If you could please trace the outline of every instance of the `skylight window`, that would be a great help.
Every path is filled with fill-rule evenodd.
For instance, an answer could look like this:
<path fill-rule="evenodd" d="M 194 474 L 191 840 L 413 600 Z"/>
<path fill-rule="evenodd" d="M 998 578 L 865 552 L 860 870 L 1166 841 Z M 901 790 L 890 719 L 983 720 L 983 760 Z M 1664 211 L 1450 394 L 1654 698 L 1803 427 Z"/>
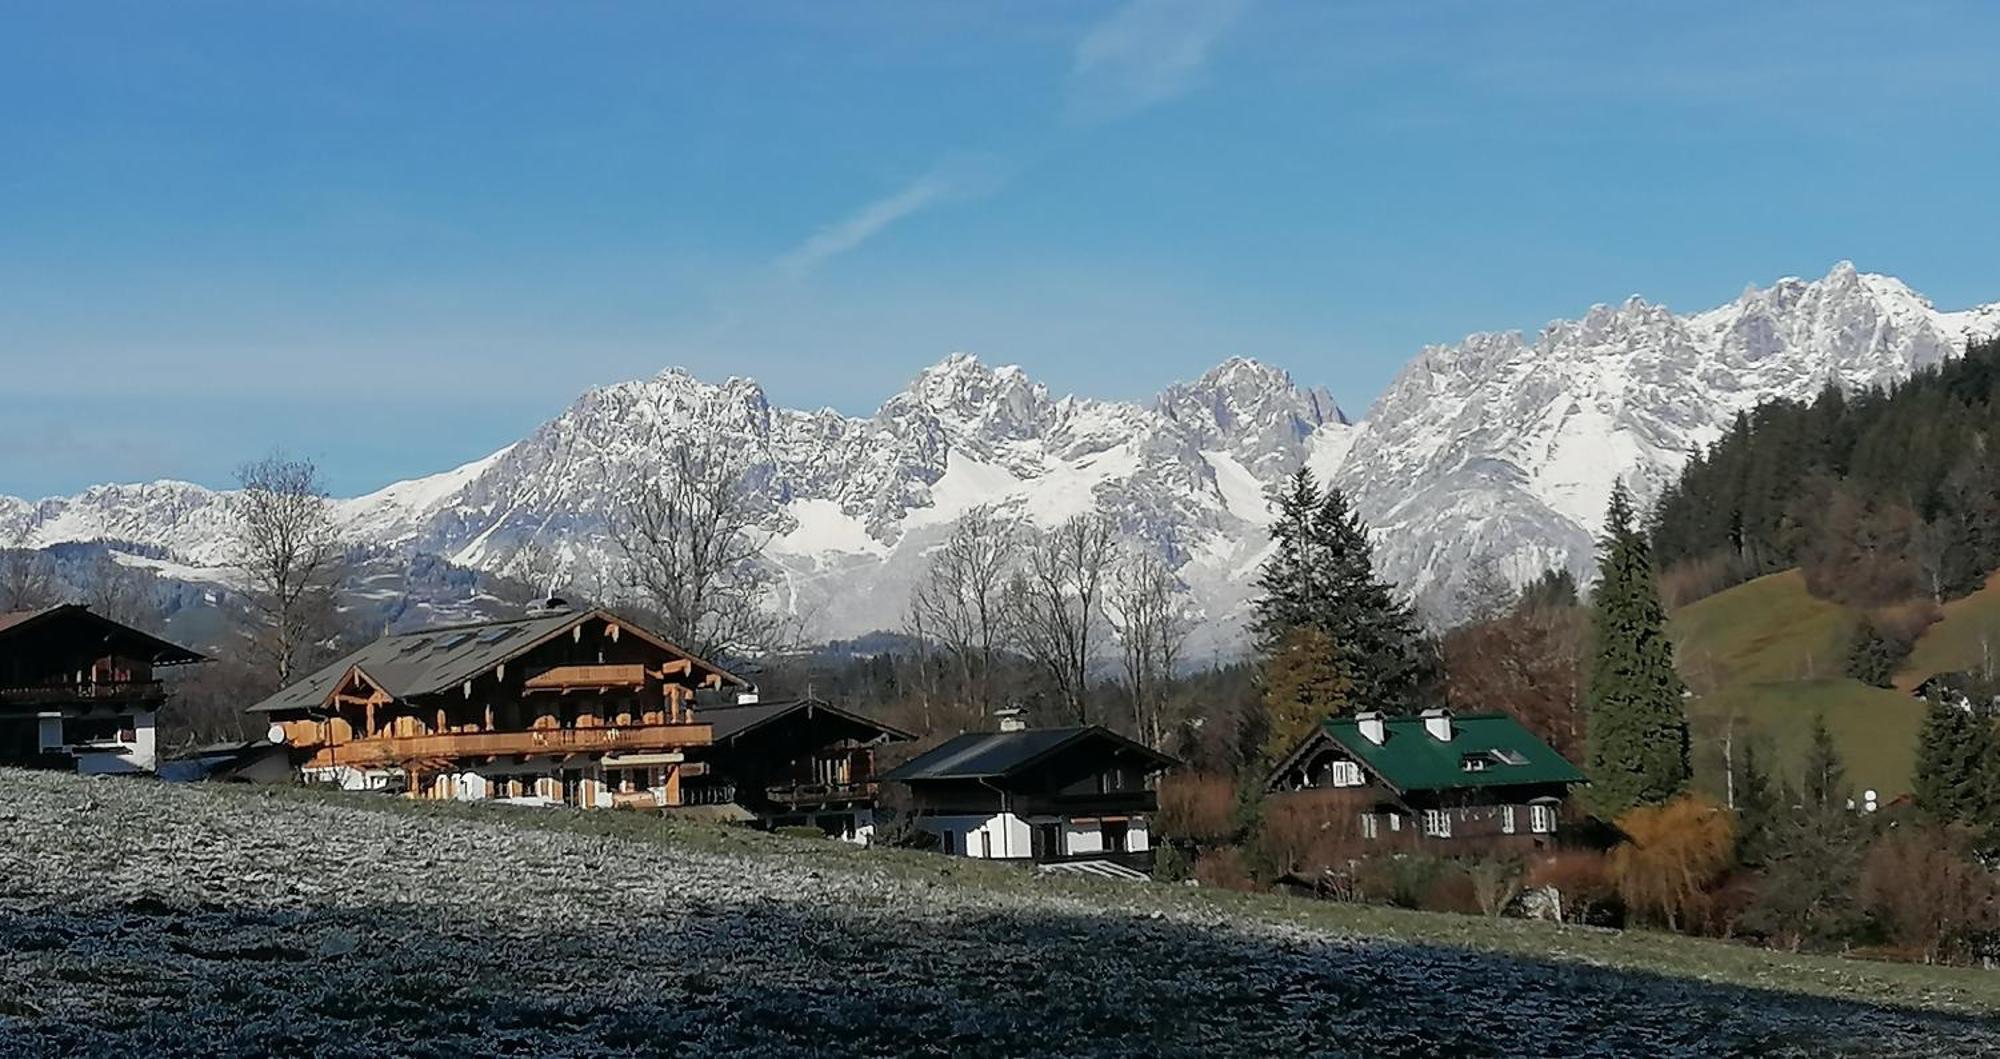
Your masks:
<path fill-rule="evenodd" d="M 412 653 L 423 648 L 431 643 L 430 637 L 420 637 L 402 647 L 400 653 Z"/>
<path fill-rule="evenodd" d="M 492 644 L 497 643 L 513 635 L 519 631 L 517 626 L 505 626 L 485 631 L 478 636 L 478 642 L 482 644 Z"/>
<path fill-rule="evenodd" d="M 1491 756 L 1500 763 L 1514 766 L 1525 765 L 1529 763 L 1528 758 L 1517 750 L 1510 748 L 1502 748 L 1491 751 Z"/>
<path fill-rule="evenodd" d="M 475 634 L 471 632 L 462 632 L 451 635 L 437 644 L 437 650 L 453 650 L 469 642 L 474 638 Z"/>

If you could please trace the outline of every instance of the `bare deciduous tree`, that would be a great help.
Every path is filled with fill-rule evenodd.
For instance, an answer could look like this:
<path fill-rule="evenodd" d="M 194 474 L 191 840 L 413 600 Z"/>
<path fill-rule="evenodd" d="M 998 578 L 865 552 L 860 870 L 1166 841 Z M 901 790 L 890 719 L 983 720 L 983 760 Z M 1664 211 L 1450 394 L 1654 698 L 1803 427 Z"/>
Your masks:
<path fill-rule="evenodd" d="M 1018 561 L 1020 532 L 1015 521 L 981 505 L 959 517 L 945 543 L 932 553 L 913 590 L 910 605 L 910 629 L 920 640 L 928 637 L 940 644 L 951 657 L 963 701 L 977 707 L 980 716 L 987 716 L 996 705 L 995 664 L 1005 631 L 1003 606 L 1008 579 Z"/>
<path fill-rule="evenodd" d="M 1068 716 L 1080 724 L 1088 721 L 1086 700 L 1089 672 L 1096 658 L 1097 634 L 1103 626 L 1102 598 L 1115 550 L 1113 523 L 1107 516 L 1094 513 L 1074 516 L 1061 525 L 1037 536 L 1027 549 L 1023 568 L 1010 580 L 1007 595 L 1008 619 L 1018 645 L 1047 675 Z"/>
<path fill-rule="evenodd" d="M 92 560 L 87 577 L 89 606 L 96 613 L 117 622 L 145 630 L 155 630 L 160 623 L 160 607 L 157 595 L 157 576 L 151 569 L 120 563 L 107 548 Z"/>
<path fill-rule="evenodd" d="M 289 683 L 308 661 L 312 645 L 331 636 L 335 619 L 333 596 L 344 551 L 328 498 L 314 463 L 274 454 L 238 469 L 239 490 L 228 501 L 235 522 L 234 561 L 244 574 L 251 606 L 262 619 L 264 630 L 256 646 L 280 686 Z"/>
<path fill-rule="evenodd" d="M 25 546 L 25 540 L 20 540 L 12 547 L 0 549 L 0 612 L 36 610 L 54 604 L 57 594 L 52 563 L 46 554 Z"/>
<path fill-rule="evenodd" d="M 610 521 L 613 539 L 623 558 L 621 573 L 626 588 L 657 616 L 663 634 L 701 657 L 781 648 L 789 624 L 767 604 L 774 577 L 762 558 L 769 536 L 760 530 L 743 458 L 714 440 L 676 444 L 664 469 L 657 477 L 642 478 L 616 502 Z"/>
<path fill-rule="evenodd" d="M 1107 593 L 1105 611 L 1113 631 L 1119 638 L 1127 687 L 1132 699 L 1134 731 L 1152 747 L 1163 746 L 1167 729 L 1166 700 L 1189 629 L 1185 585 L 1158 555 L 1148 551 L 1128 555 L 1116 568 Z"/>

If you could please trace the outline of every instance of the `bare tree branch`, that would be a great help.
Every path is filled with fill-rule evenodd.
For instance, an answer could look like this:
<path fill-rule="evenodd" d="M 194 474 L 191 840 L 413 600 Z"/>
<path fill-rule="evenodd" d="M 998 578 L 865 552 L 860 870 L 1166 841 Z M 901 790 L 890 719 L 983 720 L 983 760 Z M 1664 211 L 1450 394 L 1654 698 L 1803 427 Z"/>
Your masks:
<path fill-rule="evenodd" d="M 617 501 L 611 519 L 612 536 L 623 557 L 621 573 L 627 589 L 658 616 L 662 633 L 701 657 L 780 649 L 788 644 L 789 623 L 768 605 L 774 576 L 762 557 L 769 536 L 758 528 L 754 499 L 746 487 L 746 460 L 712 440 L 676 444 L 661 475 L 640 480 Z"/>
<path fill-rule="evenodd" d="M 313 462 L 273 455 L 238 469 L 239 490 L 228 501 L 235 522 L 234 561 L 246 579 L 250 603 L 267 627 L 257 646 L 281 686 L 290 682 L 309 660 L 311 646 L 331 636 L 335 621 L 334 592 L 343 550 L 329 501 Z"/>
<path fill-rule="evenodd" d="M 1097 633 L 1101 628 L 1104 584 L 1115 549 L 1113 522 L 1103 514 L 1094 513 L 1075 516 L 1054 529 L 1039 535 L 1028 547 L 1023 568 L 1008 582 L 1007 605 L 1009 620 L 1021 648 L 1047 673 L 1069 716 L 1078 723 L 1088 723 L 1086 696 L 1089 674 L 1096 657 Z"/>
<path fill-rule="evenodd" d="M 1163 746 L 1167 727 L 1166 700 L 1190 626 L 1185 585 L 1157 554 L 1148 551 L 1129 554 L 1116 566 L 1106 596 L 1105 613 L 1120 643 L 1127 688 L 1132 698 L 1134 732 L 1151 746 Z"/>
<path fill-rule="evenodd" d="M 1003 605 L 1008 579 L 1018 560 L 1020 532 L 1015 521 L 981 505 L 960 516 L 945 543 L 929 557 L 925 570 L 913 589 L 910 605 L 910 626 L 919 639 L 931 636 L 949 652 L 957 672 L 960 698 L 986 716 L 996 707 L 995 663 L 1006 629 Z"/>

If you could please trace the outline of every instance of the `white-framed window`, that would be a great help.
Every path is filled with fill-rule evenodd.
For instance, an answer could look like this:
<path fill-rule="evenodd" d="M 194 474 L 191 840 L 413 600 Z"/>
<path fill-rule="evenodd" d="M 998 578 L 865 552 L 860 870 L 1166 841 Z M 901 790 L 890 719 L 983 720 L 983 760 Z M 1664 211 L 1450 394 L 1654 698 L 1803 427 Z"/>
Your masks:
<path fill-rule="evenodd" d="M 1378 836 L 1379 821 L 1375 813 L 1370 812 L 1360 814 L 1360 828 L 1363 838 L 1374 841 Z"/>
<path fill-rule="evenodd" d="M 1332 785 L 1336 787 L 1350 787 L 1363 785 L 1365 781 L 1362 772 L 1357 763 L 1345 759 L 1331 763 L 1330 776 Z"/>
<path fill-rule="evenodd" d="M 1551 833 L 1556 830 L 1557 816 L 1555 806 L 1538 804 L 1530 806 L 1530 822 L 1531 830 L 1536 833 Z"/>
<path fill-rule="evenodd" d="M 1448 810 L 1429 809 L 1424 811 L 1424 834 L 1429 837 L 1446 838 L 1451 837 L 1451 818 Z"/>
<path fill-rule="evenodd" d="M 1392 833 L 1400 833 L 1401 814 L 1392 812 L 1386 814 L 1389 824 L 1389 828 Z"/>
<path fill-rule="evenodd" d="M 1516 822 L 1515 807 L 1511 805 L 1501 806 L 1500 812 L 1501 818 L 1501 829 L 1504 834 L 1516 834 Z"/>

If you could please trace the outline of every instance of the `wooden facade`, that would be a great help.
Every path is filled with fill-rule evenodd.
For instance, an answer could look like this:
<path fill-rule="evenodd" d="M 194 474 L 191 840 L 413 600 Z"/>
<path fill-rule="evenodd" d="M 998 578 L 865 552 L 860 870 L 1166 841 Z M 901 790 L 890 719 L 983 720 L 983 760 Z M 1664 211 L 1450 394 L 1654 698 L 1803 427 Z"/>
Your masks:
<path fill-rule="evenodd" d="M 907 787 L 910 817 L 918 828 L 934 836 L 943 852 L 987 859 L 1036 861 L 1111 860 L 1150 870 L 1150 818 L 1157 808 L 1156 776 L 1177 763 L 1172 758 L 1096 725 L 1051 729 L 1024 729 L 961 735 L 885 774 L 884 779 Z"/>
<path fill-rule="evenodd" d="M 1327 825 L 1368 845 L 1448 854 L 1544 848 L 1554 843 L 1569 792 L 1584 776 L 1508 716 L 1480 715 L 1456 719 L 1439 709 L 1417 717 L 1389 718 L 1373 713 L 1327 720 L 1276 766 L 1266 789 L 1274 796 L 1308 802 L 1327 817 Z"/>
<path fill-rule="evenodd" d="M 68 604 L 37 611 L 0 615 L 0 763 L 77 769 L 86 772 L 150 772 L 156 767 L 155 716 L 168 697 L 159 670 L 205 661 L 205 656 L 91 612 L 86 605 Z"/>
<path fill-rule="evenodd" d="M 305 752 L 304 776 L 350 787 L 399 787 L 415 798 L 525 798 L 594 808 L 629 803 L 679 806 L 690 751 L 711 744 L 712 728 L 696 716 L 696 695 L 728 695 L 749 685 L 738 677 L 690 654 L 608 611 L 554 612 L 519 620 L 437 629 L 388 637 L 252 709 L 270 716 L 273 738 Z"/>

